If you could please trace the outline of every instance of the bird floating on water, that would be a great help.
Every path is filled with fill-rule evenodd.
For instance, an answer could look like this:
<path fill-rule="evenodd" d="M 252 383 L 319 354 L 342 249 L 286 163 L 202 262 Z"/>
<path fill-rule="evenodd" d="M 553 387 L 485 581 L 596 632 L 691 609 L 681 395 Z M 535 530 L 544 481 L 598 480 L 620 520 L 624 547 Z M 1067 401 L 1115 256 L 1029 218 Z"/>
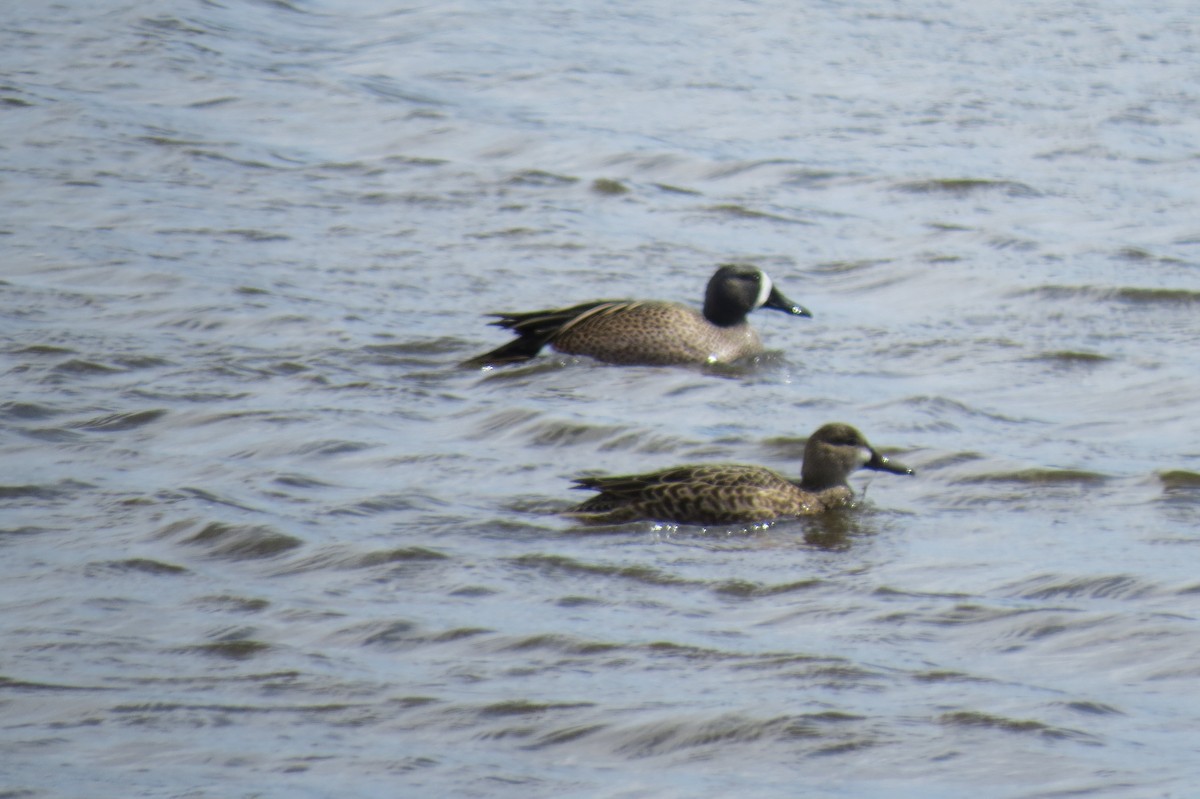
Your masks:
<path fill-rule="evenodd" d="M 547 345 L 562 353 L 589 356 L 608 363 L 628 365 L 726 364 L 763 352 L 760 336 L 746 321 L 747 314 L 759 308 L 769 308 L 797 316 L 812 317 L 811 312 L 782 295 L 765 272 L 757 267 L 739 264 L 722 264 L 709 281 L 702 312 L 675 302 L 642 300 L 598 300 L 565 308 L 527 312 L 491 314 L 498 319 L 491 324 L 514 331 L 518 338 L 496 349 L 465 362 L 465 366 L 486 367 L 531 360 Z"/>
<path fill-rule="evenodd" d="M 849 504 L 853 496 L 847 477 L 860 468 L 906 475 L 914 474 L 913 470 L 878 453 L 858 430 L 844 423 L 827 423 L 815 431 L 806 442 L 800 481 L 794 481 L 766 467 L 736 464 L 700 464 L 679 466 L 645 474 L 587 477 L 575 480 L 575 488 L 599 491 L 598 495 L 574 507 L 568 514 L 588 524 L 615 524 L 643 520 L 683 524 L 715 525 L 764 522 L 782 518 L 814 515 Z"/>

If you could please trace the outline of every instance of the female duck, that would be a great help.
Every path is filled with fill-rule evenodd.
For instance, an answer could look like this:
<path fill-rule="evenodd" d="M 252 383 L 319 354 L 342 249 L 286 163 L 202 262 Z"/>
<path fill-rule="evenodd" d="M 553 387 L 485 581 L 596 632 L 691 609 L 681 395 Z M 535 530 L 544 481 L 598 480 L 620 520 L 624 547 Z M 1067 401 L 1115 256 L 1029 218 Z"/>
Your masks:
<path fill-rule="evenodd" d="M 844 423 L 830 423 L 818 428 L 806 442 L 801 478 L 798 482 L 761 466 L 733 464 L 686 465 L 641 475 L 580 478 L 573 487 L 601 492 L 568 512 L 588 524 L 617 524 L 640 520 L 707 525 L 754 523 L 782 518 L 817 514 L 849 503 L 854 493 L 847 482 L 850 474 L 860 468 L 910 475 L 914 470 L 890 460 L 874 450 L 858 430 Z"/>

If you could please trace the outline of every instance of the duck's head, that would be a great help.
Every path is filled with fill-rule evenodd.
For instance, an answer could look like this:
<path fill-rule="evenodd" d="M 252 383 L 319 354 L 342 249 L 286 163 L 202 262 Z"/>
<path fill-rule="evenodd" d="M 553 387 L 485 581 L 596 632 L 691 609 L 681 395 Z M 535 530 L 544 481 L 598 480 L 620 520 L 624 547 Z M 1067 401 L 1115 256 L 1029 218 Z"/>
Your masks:
<path fill-rule="evenodd" d="M 875 450 L 857 429 L 845 423 L 829 423 L 822 426 L 811 435 L 806 443 L 802 472 L 802 486 L 811 490 L 817 490 L 840 485 L 846 485 L 849 475 L 860 468 L 906 475 L 914 475 L 913 469 L 890 459 Z"/>
<path fill-rule="evenodd" d="M 728 326 L 742 323 L 750 312 L 759 308 L 769 308 L 804 317 L 813 317 L 810 311 L 786 297 L 776 288 L 768 275 L 758 267 L 742 264 L 724 264 L 719 267 L 708 283 L 703 311 L 706 318 L 715 325 Z"/>

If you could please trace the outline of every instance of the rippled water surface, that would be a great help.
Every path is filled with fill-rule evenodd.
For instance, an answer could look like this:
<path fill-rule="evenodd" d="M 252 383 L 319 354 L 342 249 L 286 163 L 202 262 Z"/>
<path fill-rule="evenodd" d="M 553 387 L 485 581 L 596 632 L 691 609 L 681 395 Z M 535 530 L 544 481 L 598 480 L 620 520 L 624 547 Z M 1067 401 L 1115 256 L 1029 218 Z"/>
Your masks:
<path fill-rule="evenodd" d="M 0 795 L 16 797 L 428 796 L 432 797 L 1191 796 L 1200 774 L 1200 348 L 1200 23 L 1188 2 L 616 3 L 68 2 L 9 7 L 0 26 L 0 369 L 0 605 Z M 482 315 L 626 296 L 698 301 L 715 264 L 755 262 L 816 318 L 754 314 L 771 354 L 735 369 L 619 368 L 549 353 L 528 365 L 479 372 L 456 364 L 506 340 Z M 709 460 L 748 461 L 796 474 L 806 435 L 829 420 L 850 422 L 918 475 L 858 474 L 859 507 L 833 516 L 731 530 L 636 524 L 592 530 L 565 519 L 571 477 Z"/>

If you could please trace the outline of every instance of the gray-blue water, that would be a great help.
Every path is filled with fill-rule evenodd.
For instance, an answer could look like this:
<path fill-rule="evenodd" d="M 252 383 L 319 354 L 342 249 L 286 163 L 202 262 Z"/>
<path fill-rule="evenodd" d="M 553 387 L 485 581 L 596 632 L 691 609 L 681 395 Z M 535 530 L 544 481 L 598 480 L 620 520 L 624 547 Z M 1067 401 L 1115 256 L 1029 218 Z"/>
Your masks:
<path fill-rule="evenodd" d="M 0 25 L 0 795 L 7 797 L 962 797 L 1185 797 L 1200 778 L 1200 56 L 1200 21 L 1192 3 L 1054 2 L 505 2 L 67 2 L 8 5 Z M 455 365 L 506 340 L 482 315 L 625 296 L 698 302 L 716 263 L 755 262 L 816 318 L 752 317 L 772 353 L 747 370 L 619 368 L 548 353 L 530 365 L 484 372 Z M 708 460 L 743 461 L 797 474 L 804 437 L 832 420 L 850 422 L 919 475 L 856 475 L 861 506 L 846 514 L 737 530 L 635 524 L 593 533 L 556 514 L 577 499 L 569 478 Z"/>

